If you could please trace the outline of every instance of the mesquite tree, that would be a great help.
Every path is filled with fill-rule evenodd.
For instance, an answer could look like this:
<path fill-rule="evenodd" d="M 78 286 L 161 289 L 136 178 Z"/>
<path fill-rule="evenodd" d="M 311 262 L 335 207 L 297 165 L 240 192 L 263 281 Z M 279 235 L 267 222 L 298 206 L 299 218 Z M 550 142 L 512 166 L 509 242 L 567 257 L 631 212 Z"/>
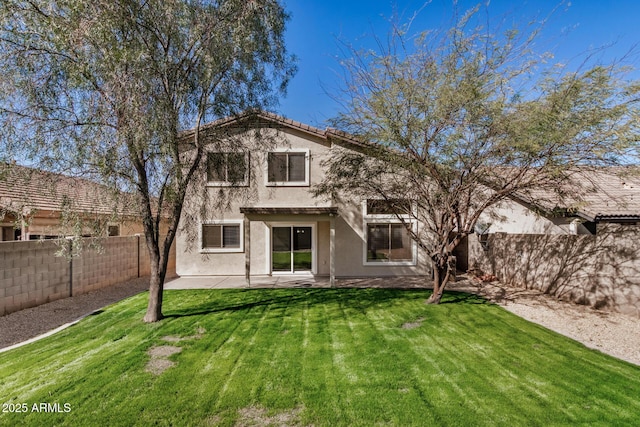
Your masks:
<path fill-rule="evenodd" d="M 210 129 L 205 142 L 199 132 L 201 123 L 249 109 L 266 108 L 274 104 L 296 68 L 284 45 L 284 29 L 288 17 L 278 0 L 90 0 L 5 0 L 0 8 L 0 116 L 3 129 L 2 144 L 4 156 L 52 169 L 92 176 L 118 190 L 136 194 L 151 264 L 149 304 L 144 320 L 151 323 L 162 318 L 162 295 L 169 253 L 177 230 L 187 188 L 201 166 L 205 144 L 216 140 L 215 132 Z M 181 130 L 193 129 L 186 141 Z"/>
<path fill-rule="evenodd" d="M 622 80 L 626 72 L 616 64 L 590 64 L 589 57 L 577 71 L 551 64 L 548 55 L 536 55 L 532 48 L 540 28 L 511 29 L 493 34 L 487 26 L 477 26 L 477 7 L 455 21 L 450 29 L 409 36 L 402 28 L 395 27 L 385 43 L 378 41 L 379 51 L 350 49 L 351 58 L 344 61 L 346 79 L 343 96 L 344 110 L 332 123 L 348 133 L 345 137 L 360 141 L 360 149 L 338 149 L 327 163 L 328 175 L 315 192 L 338 198 L 345 195 L 387 200 L 416 242 L 429 255 L 433 268 L 433 293 L 428 302 L 439 303 L 452 269 L 452 252 L 464 237 L 472 233 L 479 218 L 507 199 L 516 195 L 535 203 L 571 190 L 573 172 L 627 161 L 637 148 L 639 82 Z M 415 207 L 407 210 L 401 199 L 410 199 Z M 412 220 L 420 223 L 416 232 L 411 226 Z"/>

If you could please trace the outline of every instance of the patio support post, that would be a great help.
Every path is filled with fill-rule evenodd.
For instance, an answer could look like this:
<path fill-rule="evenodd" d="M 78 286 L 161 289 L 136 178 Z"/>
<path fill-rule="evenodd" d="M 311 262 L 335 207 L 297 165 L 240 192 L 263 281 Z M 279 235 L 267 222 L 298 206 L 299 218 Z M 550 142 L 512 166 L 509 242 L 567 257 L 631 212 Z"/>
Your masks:
<path fill-rule="evenodd" d="M 251 263 L 250 258 L 250 221 L 245 214 L 244 223 L 244 240 L 245 262 L 245 274 L 246 282 L 247 286 L 250 286 L 250 276 L 251 272 L 250 263 Z"/>
<path fill-rule="evenodd" d="M 335 242 L 335 215 L 330 215 L 330 286 L 333 288 L 335 285 L 335 251 L 336 247 Z"/>

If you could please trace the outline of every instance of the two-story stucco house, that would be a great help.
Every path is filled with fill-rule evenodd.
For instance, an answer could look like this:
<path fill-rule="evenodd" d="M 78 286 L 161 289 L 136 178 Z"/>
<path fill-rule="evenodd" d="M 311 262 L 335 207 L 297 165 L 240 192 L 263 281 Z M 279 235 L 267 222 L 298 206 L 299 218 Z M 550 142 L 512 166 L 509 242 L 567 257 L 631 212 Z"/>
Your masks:
<path fill-rule="evenodd" d="M 177 237 L 177 274 L 182 277 L 218 275 L 250 277 L 256 275 L 302 275 L 325 276 L 333 283 L 336 277 L 402 276 L 430 274 L 428 257 L 411 239 L 405 227 L 399 219 L 374 200 L 329 201 L 313 197 L 312 188 L 324 177 L 322 162 L 329 157 L 334 149 L 355 149 L 357 144 L 336 131 L 323 130 L 267 113 L 259 113 L 221 121 L 210 126 L 223 126 L 231 133 L 251 141 L 239 150 L 234 150 L 234 144 L 213 144 L 207 145 L 205 179 L 196 180 L 189 192 Z M 262 144 L 256 128 L 264 135 L 275 136 Z M 202 209 L 203 204 L 219 205 L 210 209 Z"/>

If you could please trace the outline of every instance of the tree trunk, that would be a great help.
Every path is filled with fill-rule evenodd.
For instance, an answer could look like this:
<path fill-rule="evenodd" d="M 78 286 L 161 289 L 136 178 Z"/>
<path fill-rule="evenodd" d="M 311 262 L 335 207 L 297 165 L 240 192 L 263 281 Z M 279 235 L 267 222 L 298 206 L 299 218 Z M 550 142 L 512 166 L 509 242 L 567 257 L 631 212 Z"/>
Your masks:
<path fill-rule="evenodd" d="M 163 319 L 162 308 L 164 279 L 166 274 L 167 260 L 163 257 L 158 255 L 156 251 L 150 251 L 150 266 L 151 272 L 150 276 L 149 297 L 147 311 L 143 319 L 144 322 L 149 323 L 155 322 Z"/>
<path fill-rule="evenodd" d="M 427 303 L 430 304 L 439 304 L 443 295 L 445 287 L 449 279 L 450 275 L 450 271 L 449 266 L 447 262 L 442 263 L 438 261 L 435 261 L 433 269 L 434 273 L 433 284 L 433 291 L 432 295 L 428 298 Z"/>
<path fill-rule="evenodd" d="M 143 319 L 144 322 L 149 323 L 155 322 L 160 320 L 163 318 L 162 309 L 163 283 L 160 279 L 158 273 L 153 271 L 150 278 L 149 297 L 147 311 Z"/>

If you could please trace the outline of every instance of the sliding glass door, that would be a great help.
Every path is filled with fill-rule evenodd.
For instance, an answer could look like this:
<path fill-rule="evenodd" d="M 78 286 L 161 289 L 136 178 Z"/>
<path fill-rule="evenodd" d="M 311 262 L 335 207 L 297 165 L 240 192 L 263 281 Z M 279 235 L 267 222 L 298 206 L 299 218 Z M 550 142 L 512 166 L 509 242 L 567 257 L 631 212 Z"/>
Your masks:
<path fill-rule="evenodd" d="M 282 273 L 311 272 L 313 269 L 313 251 L 312 232 L 313 228 L 310 226 L 274 226 L 272 229 L 272 251 L 271 255 L 272 263 L 272 272 L 278 272 Z"/>

